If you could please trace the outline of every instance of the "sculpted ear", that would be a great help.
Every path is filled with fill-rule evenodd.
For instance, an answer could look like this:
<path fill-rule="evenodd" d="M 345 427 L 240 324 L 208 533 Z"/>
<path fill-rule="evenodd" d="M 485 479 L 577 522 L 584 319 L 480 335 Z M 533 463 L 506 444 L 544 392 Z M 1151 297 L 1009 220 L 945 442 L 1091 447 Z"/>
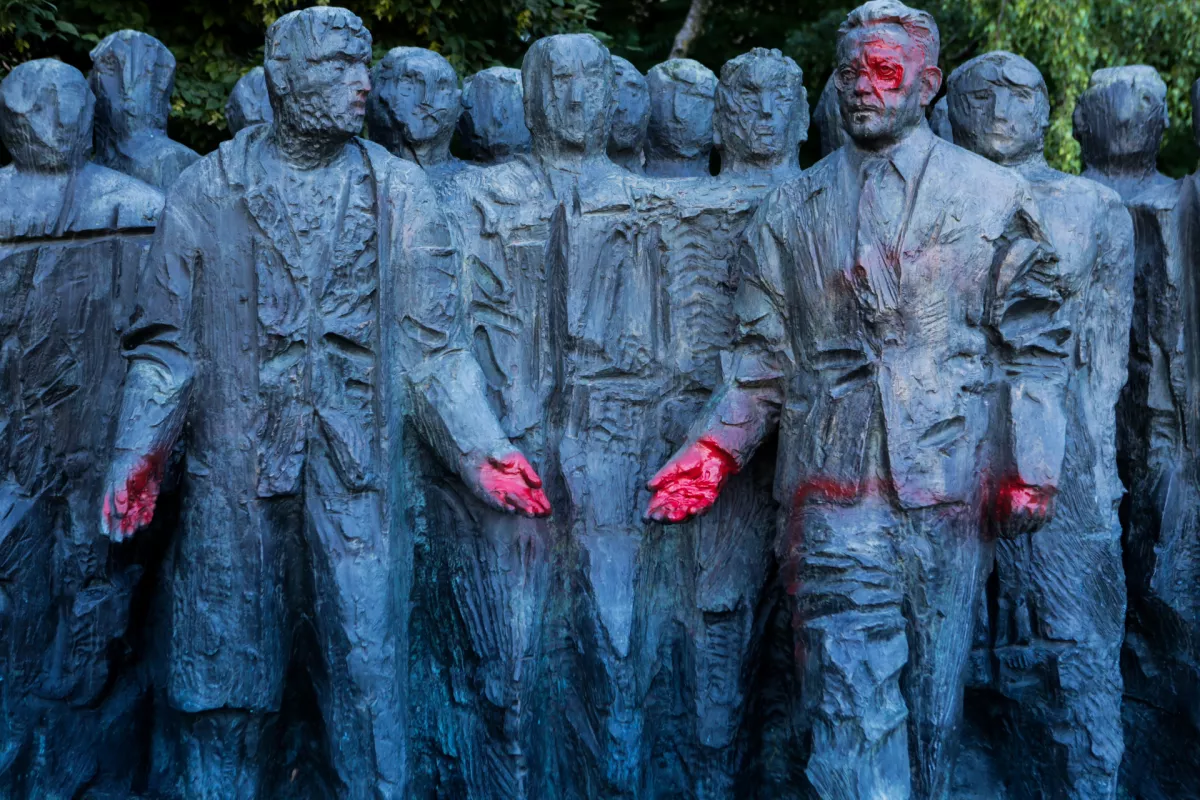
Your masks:
<path fill-rule="evenodd" d="M 931 104 L 936 96 L 941 87 L 943 79 L 943 72 L 936 66 L 928 66 L 923 69 L 921 79 L 922 83 L 921 106 L 925 107 Z"/>

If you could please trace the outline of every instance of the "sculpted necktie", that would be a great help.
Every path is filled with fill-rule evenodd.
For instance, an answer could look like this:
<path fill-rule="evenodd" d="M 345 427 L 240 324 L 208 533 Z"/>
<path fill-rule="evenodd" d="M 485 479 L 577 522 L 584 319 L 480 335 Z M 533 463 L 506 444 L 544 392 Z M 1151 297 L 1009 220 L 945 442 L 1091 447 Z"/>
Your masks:
<path fill-rule="evenodd" d="M 888 312 L 898 306 L 900 269 L 899 251 L 902 244 L 898 240 L 905 208 L 905 181 L 889 159 L 880 158 L 868 162 L 864 168 L 864 179 L 860 195 L 858 213 L 858 230 L 855 255 L 854 276 L 860 300 L 871 312 Z"/>

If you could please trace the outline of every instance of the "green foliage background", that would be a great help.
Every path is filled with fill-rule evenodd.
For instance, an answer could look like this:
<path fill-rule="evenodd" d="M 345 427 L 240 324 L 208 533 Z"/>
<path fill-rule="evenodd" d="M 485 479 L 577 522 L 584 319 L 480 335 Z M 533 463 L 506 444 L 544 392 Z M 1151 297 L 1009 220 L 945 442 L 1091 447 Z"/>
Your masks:
<path fill-rule="evenodd" d="M 1055 166 L 1078 171 L 1078 147 L 1071 135 L 1071 111 L 1094 68 L 1142 62 L 1156 67 L 1168 83 L 1171 123 L 1160 159 L 1163 170 L 1179 176 L 1195 168 L 1197 150 L 1192 142 L 1188 96 L 1191 82 L 1200 76 L 1200 3 L 1195 0 L 931 0 L 922 5 L 937 17 L 943 38 L 942 67 L 948 72 L 968 58 L 991 49 L 1008 49 L 1028 57 L 1044 71 L 1055 107 L 1046 150 Z M 87 71 L 89 50 L 101 37 L 121 28 L 135 28 L 156 35 L 174 51 L 179 64 L 173 108 L 172 135 L 204 153 L 226 137 L 222 107 L 236 79 L 261 60 L 263 29 L 281 14 L 308 4 L 291 0 L 174 0 L 168 3 L 132 0 L 0 0 L 0 76 L 23 60 L 53 55 Z M 367 22 L 380 52 L 398 45 L 427 46 L 444 54 L 464 74 L 495 64 L 518 66 L 529 41 L 547 34 L 586 30 L 598 34 L 614 51 L 645 69 L 666 58 L 675 34 L 687 13 L 688 0 L 341 0 Z M 854 4 L 827 0 L 715 0 L 691 55 L 717 71 L 724 61 L 754 46 L 777 47 L 797 60 L 804 70 L 811 100 L 815 101 L 831 68 L 836 27 Z"/>

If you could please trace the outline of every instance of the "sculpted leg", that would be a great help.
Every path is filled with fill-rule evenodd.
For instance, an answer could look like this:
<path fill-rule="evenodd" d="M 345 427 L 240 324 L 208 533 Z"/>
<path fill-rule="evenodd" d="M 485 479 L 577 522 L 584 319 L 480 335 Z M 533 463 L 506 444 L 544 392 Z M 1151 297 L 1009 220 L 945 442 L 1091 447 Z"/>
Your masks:
<path fill-rule="evenodd" d="M 216 711 L 179 715 L 183 741 L 181 754 L 183 777 L 180 793 L 190 800 L 259 800 L 263 795 L 262 761 L 271 748 L 269 742 L 264 742 L 269 727 L 269 716 L 241 710 L 225 709 Z"/>
<path fill-rule="evenodd" d="M 403 795 L 407 756 L 403 669 L 407 662 L 398 649 L 404 633 L 396 591 L 397 573 L 379 494 L 373 491 L 353 492 L 344 489 L 327 457 L 311 453 L 306 491 L 307 539 L 312 568 L 315 626 L 325 670 L 314 678 L 333 766 L 342 786 L 340 796 L 352 800 L 381 798 L 399 800 Z"/>
<path fill-rule="evenodd" d="M 909 760 L 908 710 L 902 693 L 901 676 L 909 660 L 909 645 L 905 632 L 903 577 L 895 546 L 900 524 L 892 510 L 882 500 L 868 499 L 852 506 L 813 504 L 801 510 L 804 541 L 794 588 L 803 662 L 804 719 L 811 732 L 812 751 L 807 768 L 808 778 L 821 800 L 906 799 L 912 796 Z"/>

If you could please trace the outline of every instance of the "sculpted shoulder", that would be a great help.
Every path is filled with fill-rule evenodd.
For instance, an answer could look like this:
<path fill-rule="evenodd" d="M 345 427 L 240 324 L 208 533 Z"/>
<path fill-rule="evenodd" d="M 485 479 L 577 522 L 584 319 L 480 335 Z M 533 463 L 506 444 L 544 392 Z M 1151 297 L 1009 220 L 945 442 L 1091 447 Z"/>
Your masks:
<path fill-rule="evenodd" d="M 102 228 L 125 229 L 152 228 L 160 216 L 164 203 L 164 195 L 160 190 L 138 179 L 95 164 L 87 164 L 81 172 L 81 189 L 79 196 L 84 198 L 85 209 L 81 209 L 79 221 L 89 229 Z"/>
<path fill-rule="evenodd" d="M 1162 212 L 1171 211 L 1178 205 L 1187 181 L 1196 179 L 1196 176 L 1189 176 L 1169 183 L 1153 186 L 1134 197 L 1127 205 L 1132 210 L 1142 210 L 1152 212 Z"/>
<path fill-rule="evenodd" d="M 1015 195 L 1029 191 L 1028 182 L 1015 171 L 997 164 L 966 149 L 935 137 L 930 166 L 954 188 L 970 196 L 971 200 L 989 206 L 997 204 L 1007 205 Z"/>

